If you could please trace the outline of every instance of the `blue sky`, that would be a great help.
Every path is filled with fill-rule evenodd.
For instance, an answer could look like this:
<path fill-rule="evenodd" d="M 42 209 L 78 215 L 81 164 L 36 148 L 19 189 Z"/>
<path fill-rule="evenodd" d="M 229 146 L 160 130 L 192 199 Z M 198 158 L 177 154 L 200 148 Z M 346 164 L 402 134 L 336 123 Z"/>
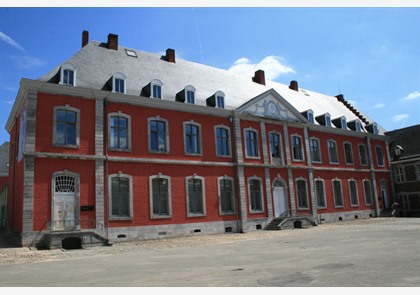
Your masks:
<path fill-rule="evenodd" d="M 43 7 L 15 8 L 3 6 L 0 10 L 0 144 L 10 138 L 4 128 L 19 88 L 21 78 L 37 79 L 76 53 L 81 47 L 82 30 L 89 30 L 90 40 L 106 41 L 109 33 L 119 34 L 119 45 L 155 53 L 162 53 L 168 48 L 176 49 L 176 57 L 252 76 L 255 70 L 264 69 L 267 78 L 286 84 L 297 79 L 299 87 L 329 95 L 343 94 L 345 98 L 387 130 L 399 129 L 420 123 L 420 8 L 380 7 L 367 8 L 363 7 L 340 8 L 308 7 L 251 7 L 247 8 L 233 7 L 177 7 L 155 8 L 140 7 L 132 8 L 83 8 L 53 8 Z"/>

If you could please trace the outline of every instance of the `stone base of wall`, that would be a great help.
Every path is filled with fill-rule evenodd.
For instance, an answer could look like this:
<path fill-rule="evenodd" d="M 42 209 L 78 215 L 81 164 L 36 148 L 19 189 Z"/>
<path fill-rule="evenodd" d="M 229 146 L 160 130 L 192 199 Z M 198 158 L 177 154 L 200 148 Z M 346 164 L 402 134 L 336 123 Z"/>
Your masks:
<path fill-rule="evenodd" d="M 324 213 L 318 214 L 317 218 L 318 224 L 343 221 L 348 221 L 358 219 L 367 219 L 375 216 L 375 211 L 373 210 L 359 210 L 357 211 L 338 212 L 332 213 Z"/>

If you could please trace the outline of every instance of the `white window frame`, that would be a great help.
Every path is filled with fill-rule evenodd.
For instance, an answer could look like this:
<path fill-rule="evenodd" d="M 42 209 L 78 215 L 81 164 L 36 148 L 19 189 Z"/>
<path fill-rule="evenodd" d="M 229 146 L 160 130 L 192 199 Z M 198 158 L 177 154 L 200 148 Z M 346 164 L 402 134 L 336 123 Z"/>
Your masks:
<path fill-rule="evenodd" d="M 119 173 L 108 175 L 108 202 L 109 206 L 108 211 L 108 216 L 109 220 L 132 220 L 133 218 L 133 177 L 130 175 L 119 172 Z M 114 177 L 125 178 L 127 178 L 129 182 L 129 216 L 125 217 L 121 217 L 115 216 L 112 215 L 112 180 Z"/>
<path fill-rule="evenodd" d="M 171 177 L 166 175 L 162 175 L 161 173 L 158 174 L 149 176 L 149 194 L 150 214 L 150 218 L 153 219 L 165 219 L 172 218 L 172 202 Z M 168 190 L 167 194 L 168 202 L 168 214 L 164 215 L 159 214 L 155 214 L 153 210 L 153 180 L 155 179 L 166 179 L 168 184 Z"/>
<path fill-rule="evenodd" d="M 359 198 L 357 182 L 355 179 L 352 178 L 348 180 L 349 197 L 350 201 L 350 206 L 353 207 L 358 207 L 359 205 Z M 355 205 L 352 201 L 352 195 L 351 184 L 349 183 L 354 183 L 355 185 L 355 190 L 356 188 L 355 194 L 356 192 L 356 198 L 357 202 Z"/>
<path fill-rule="evenodd" d="M 344 156 L 346 165 L 354 165 L 354 155 L 353 150 L 352 143 L 347 141 L 343 143 Z M 346 147 L 348 147 L 351 149 L 348 151 Z M 348 158 L 349 155 L 351 157 L 351 159 Z M 351 154 L 348 155 L 347 153 L 349 152 Z M 351 160 L 352 161 L 347 161 L 350 160 Z"/>
<path fill-rule="evenodd" d="M 196 88 L 190 85 L 189 85 L 185 87 L 184 92 L 185 90 L 184 96 L 185 94 L 185 103 L 191 104 L 195 104 L 196 99 L 195 96 L 196 92 Z M 188 92 L 192 92 L 194 96 L 194 102 L 189 102 L 188 99 Z"/>
<path fill-rule="evenodd" d="M 405 173 L 405 167 L 403 166 L 397 166 L 394 168 L 395 174 L 395 182 L 398 183 L 404 183 L 406 182 Z"/>
<path fill-rule="evenodd" d="M 373 203 L 373 190 L 371 181 L 367 179 L 364 179 L 363 182 L 364 197 L 365 201 L 365 205 L 367 206 L 371 206 Z M 369 204 L 367 198 L 366 193 L 366 183 L 369 183 L 370 193 L 370 202 Z"/>
<path fill-rule="evenodd" d="M 70 63 L 66 63 L 62 65 L 60 69 L 60 80 L 59 84 L 63 85 L 76 86 L 76 67 L 72 64 Z M 73 84 L 67 83 L 64 82 L 64 72 L 67 70 L 72 71 L 73 73 Z"/>
<path fill-rule="evenodd" d="M 302 136 L 298 134 L 293 134 L 290 136 L 291 140 L 291 144 L 292 160 L 295 162 L 303 162 L 305 159 L 304 149 L 303 145 L 304 145 L 302 138 Z M 302 158 L 296 158 L 294 142 L 294 138 L 298 138 L 300 146 L 300 150 L 299 152 L 302 156 Z"/>
<path fill-rule="evenodd" d="M 149 153 L 169 154 L 170 150 L 169 139 L 169 125 L 168 120 L 165 119 L 160 117 L 161 116 L 155 116 L 157 117 L 152 117 L 148 118 L 148 149 Z M 151 137 L 150 139 L 151 134 L 150 123 L 152 121 L 157 121 L 164 122 L 165 124 L 165 149 L 164 151 L 156 150 L 152 150 L 151 143 Z"/>
<path fill-rule="evenodd" d="M 258 130 L 251 127 L 249 128 L 244 128 L 243 133 L 244 131 L 244 135 L 245 153 L 245 158 L 254 159 L 260 159 L 260 154 L 259 149 L 260 151 L 259 142 L 259 135 Z M 249 155 L 249 151 L 250 152 L 248 148 L 247 135 L 248 132 L 252 132 L 255 133 L 255 151 L 256 155 Z"/>
<path fill-rule="evenodd" d="M 205 178 L 201 176 L 195 174 L 185 178 L 186 198 L 186 205 L 187 217 L 199 217 L 206 216 L 206 199 Z M 190 195 L 188 182 L 192 179 L 193 180 L 197 179 L 201 181 L 202 187 L 202 205 L 203 213 L 192 213 L 189 211 L 190 199 Z"/>
<path fill-rule="evenodd" d="M 382 146 L 378 145 L 376 145 L 375 148 L 376 158 L 377 166 L 380 167 L 385 167 L 385 160 L 383 152 L 383 150 Z M 382 161 L 382 163 L 380 163 L 380 158 Z M 378 153 L 378 149 L 380 150 Z"/>
<path fill-rule="evenodd" d="M 307 181 L 305 178 L 301 177 L 297 178 L 295 180 L 296 201 L 298 210 L 307 210 L 310 208 L 308 192 L 308 188 Z M 299 203 L 299 199 L 298 182 L 300 182 L 303 181 L 305 185 L 305 201 L 307 206 L 305 207 L 301 207 Z"/>
<path fill-rule="evenodd" d="M 216 156 L 221 157 L 227 158 L 231 158 L 232 154 L 231 139 L 230 128 L 224 125 L 216 125 L 215 127 L 214 125 L 214 130 L 215 146 Z M 227 145 L 228 153 L 227 155 L 219 154 L 218 151 L 218 142 L 217 131 L 219 128 L 223 129 L 227 131 Z"/>
<path fill-rule="evenodd" d="M 185 121 L 183 124 L 183 131 L 184 147 L 184 151 L 185 155 L 194 156 L 202 156 L 203 154 L 202 135 L 202 129 L 201 124 L 198 123 L 193 121 Z M 187 150 L 187 146 L 186 142 L 187 138 L 187 133 L 186 135 L 185 129 L 187 125 L 193 125 L 197 127 L 198 127 L 198 132 L 199 132 L 197 140 L 198 142 L 197 141 L 199 151 L 197 153 L 189 152 Z"/>
<path fill-rule="evenodd" d="M 338 165 L 339 163 L 338 150 L 338 146 L 336 141 L 332 139 L 328 139 L 330 140 L 327 140 L 327 144 L 328 156 L 329 164 Z M 331 152 L 329 143 L 331 142 L 334 143 L 335 147 L 335 155 L 337 159 L 337 162 L 332 162 L 331 159 Z"/>
<path fill-rule="evenodd" d="M 236 210 L 235 185 L 234 179 L 235 178 L 224 175 L 226 176 L 219 177 L 217 178 L 218 190 L 219 210 L 219 215 L 223 216 L 226 215 L 231 215 L 236 214 Z M 232 212 L 223 212 L 222 207 L 222 197 L 220 183 L 221 180 L 227 180 L 231 181 L 232 189 L 232 193 L 231 200 L 233 209 Z"/>
<path fill-rule="evenodd" d="M 358 144 L 358 148 L 359 156 L 360 165 L 364 166 L 368 166 L 368 164 L 369 160 L 368 162 L 367 148 L 365 144 Z M 364 151 L 364 156 L 366 160 L 366 163 L 363 163 L 362 160 L 362 153 L 360 149 L 363 145 Z"/>
<path fill-rule="evenodd" d="M 108 150 L 115 151 L 119 151 L 130 152 L 131 150 L 131 116 L 127 114 L 125 114 L 119 111 L 120 112 L 116 112 L 110 113 L 108 115 Z M 127 139 L 128 143 L 127 144 L 127 148 L 113 147 L 111 147 L 111 134 L 112 136 L 111 127 L 111 117 L 115 117 L 114 116 L 122 117 L 127 119 Z"/>
<path fill-rule="evenodd" d="M 282 137 L 281 133 L 276 131 L 270 131 L 268 134 L 269 147 L 270 151 L 270 160 L 272 164 L 279 165 L 283 165 L 283 154 Z M 272 134 L 275 135 L 277 135 L 279 139 L 279 148 L 278 146 L 279 152 L 279 157 L 273 157 L 273 155 L 274 151 L 273 151 L 270 139 Z M 280 159 L 278 161 L 274 160 L 276 159 Z"/>
<path fill-rule="evenodd" d="M 249 210 L 250 214 L 257 213 L 262 213 L 265 211 L 264 200 L 264 194 L 262 178 L 258 177 L 254 175 L 255 176 L 248 177 L 247 182 L 248 194 Z M 250 184 L 251 180 L 255 180 L 259 181 L 260 185 L 260 194 L 261 210 L 252 209 L 251 192 L 251 188 Z"/>
<path fill-rule="evenodd" d="M 314 180 L 314 187 L 316 199 L 317 208 L 322 209 L 326 209 L 327 207 L 326 195 L 325 188 L 325 181 L 322 179 L 318 177 L 318 178 Z M 324 206 L 320 206 L 318 201 L 319 201 L 318 193 L 316 184 L 317 182 L 321 182 L 322 183 L 323 193 L 322 199 L 323 199 Z"/>
<path fill-rule="evenodd" d="M 325 124 L 325 126 L 332 127 L 331 115 L 328 113 L 327 112 L 324 116 Z"/>
<path fill-rule="evenodd" d="M 332 190 L 333 194 L 334 206 L 336 208 L 342 208 L 344 207 L 344 203 L 343 192 L 342 183 L 340 179 L 336 178 L 335 178 L 331 180 L 332 186 Z M 341 202 L 343 204 L 337 204 L 336 199 L 336 192 L 334 184 L 336 182 L 338 182 L 340 185 L 340 190 L 341 196 L 340 194 Z"/>
<path fill-rule="evenodd" d="M 155 79 L 151 81 L 150 90 L 150 98 L 160 99 L 163 100 L 163 85 L 162 81 L 158 80 L 159 79 Z M 155 86 L 159 86 L 160 88 L 160 97 L 156 97 L 154 96 L 154 92 L 153 87 Z"/>
<path fill-rule="evenodd" d="M 81 121 L 80 113 L 80 109 L 66 105 L 64 106 L 55 106 L 53 109 L 53 121 L 52 140 L 52 144 L 55 148 L 56 147 L 75 148 L 76 149 L 80 148 L 80 119 Z M 61 144 L 57 143 L 57 111 L 61 110 L 75 112 L 76 114 L 75 137 L 76 143 L 75 145 L 71 144 Z"/>
<path fill-rule="evenodd" d="M 309 140 L 310 149 L 311 161 L 314 163 L 322 163 L 322 157 L 320 141 L 319 139 L 315 137 L 311 137 Z M 314 160 L 313 155 L 313 151 L 312 146 L 313 148 L 312 142 L 313 141 L 317 142 L 317 146 L 318 150 L 317 152 L 318 154 L 319 160 Z"/>
<path fill-rule="evenodd" d="M 119 93 L 126 94 L 127 88 L 127 84 L 126 77 L 123 73 L 119 72 L 115 73 L 114 73 L 112 77 L 112 92 L 116 93 Z M 116 82 L 117 78 L 118 80 L 122 80 L 124 81 L 123 86 L 124 84 L 124 91 L 122 92 L 119 91 L 119 92 L 116 91 Z"/>
<path fill-rule="evenodd" d="M 225 94 L 221 91 L 217 91 L 215 94 L 215 106 L 216 108 L 220 108 L 224 109 L 226 104 L 225 103 Z M 221 97 L 223 102 L 223 106 L 220 106 L 219 103 L 219 99 L 217 98 Z"/>

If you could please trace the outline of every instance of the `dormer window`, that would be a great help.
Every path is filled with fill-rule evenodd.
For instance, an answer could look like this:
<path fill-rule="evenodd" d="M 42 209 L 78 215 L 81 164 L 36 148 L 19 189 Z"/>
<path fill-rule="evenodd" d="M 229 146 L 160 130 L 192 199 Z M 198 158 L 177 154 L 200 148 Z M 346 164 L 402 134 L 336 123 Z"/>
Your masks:
<path fill-rule="evenodd" d="M 370 124 L 365 127 L 367 131 L 373 134 L 379 134 L 379 130 L 377 125 L 376 123 L 372 123 Z"/>
<path fill-rule="evenodd" d="M 314 115 L 312 110 L 310 109 L 306 111 L 301 114 L 312 124 L 316 123 L 314 121 Z"/>
<path fill-rule="evenodd" d="M 360 120 L 356 119 L 357 120 L 354 120 L 350 122 L 349 121 L 347 125 L 351 130 L 355 131 L 360 132 L 362 131 L 362 126 Z"/>
<path fill-rule="evenodd" d="M 114 73 L 112 81 L 113 79 L 112 91 L 115 93 L 121 93 L 125 94 L 126 92 L 126 77 L 124 74 L 120 73 Z"/>
<path fill-rule="evenodd" d="M 185 102 L 191 104 L 195 104 L 195 88 L 191 86 L 187 86 L 185 89 Z"/>
<path fill-rule="evenodd" d="M 324 113 L 326 114 L 321 115 L 317 117 L 316 116 L 316 121 L 321 125 L 331 127 L 331 115 L 328 113 Z"/>
<path fill-rule="evenodd" d="M 67 63 L 63 65 L 60 70 L 60 84 L 75 86 L 76 76 L 76 70 L 75 66 L 69 63 Z"/>
<path fill-rule="evenodd" d="M 225 99 L 224 101 L 225 96 L 223 92 L 219 91 L 218 90 L 215 94 L 208 98 L 207 98 L 206 102 L 207 106 L 209 106 L 219 108 L 225 108 Z"/>
<path fill-rule="evenodd" d="M 159 80 L 153 80 L 151 83 L 151 97 L 153 98 L 162 99 L 162 87 L 163 83 Z"/>
<path fill-rule="evenodd" d="M 343 129 L 347 129 L 347 125 L 346 118 L 345 117 L 341 117 L 340 122 L 341 120 L 341 128 Z"/>

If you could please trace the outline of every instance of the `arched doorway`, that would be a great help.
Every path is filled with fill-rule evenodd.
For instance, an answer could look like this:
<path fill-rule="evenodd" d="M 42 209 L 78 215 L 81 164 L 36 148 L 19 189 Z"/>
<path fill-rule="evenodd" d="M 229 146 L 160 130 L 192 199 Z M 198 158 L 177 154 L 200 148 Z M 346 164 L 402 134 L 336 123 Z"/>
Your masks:
<path fill-rule="evenodd" d="M 78 225 L 78 197 L 78 176 L 74 174 L 64 173 L 57 173 L 53 175 L 53 181 L 52 224 L 52 228 L 54 231 L 75 230 Z"/>
<path fill-rule="evenodd" d="M 287 210 L 286 204 L 286 200 L 285 195 L 286 197 L 285 187 L 282 181 L 278 180 L 275 180 L 273 184 L 273 194 L 274 212 L 274 216 L 277 217 Z"/>

